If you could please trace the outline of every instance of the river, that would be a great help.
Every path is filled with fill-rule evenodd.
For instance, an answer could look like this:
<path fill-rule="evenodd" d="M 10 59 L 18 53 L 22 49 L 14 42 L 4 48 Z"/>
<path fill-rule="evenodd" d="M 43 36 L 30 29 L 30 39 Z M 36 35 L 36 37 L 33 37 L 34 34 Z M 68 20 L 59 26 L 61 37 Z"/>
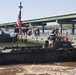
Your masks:
<path fill-rule="evenodd" d="M 41 64 L 22 64 L 8 65 L 1 65 L 0 68 L 0 75 L 76 75 L 76 62 L 64 62 L 66 63 L 62 62 L 64 63 L 55 63 Z"/>

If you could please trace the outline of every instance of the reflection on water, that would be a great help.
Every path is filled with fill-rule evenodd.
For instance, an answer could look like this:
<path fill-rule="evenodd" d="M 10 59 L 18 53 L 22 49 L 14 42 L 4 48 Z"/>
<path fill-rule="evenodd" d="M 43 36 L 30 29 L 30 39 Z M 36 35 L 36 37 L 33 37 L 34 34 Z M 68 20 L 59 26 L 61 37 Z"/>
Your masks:
<path fill-rule="evenodd" d="M 76 62 L 67 62 L 63 63 L 59 63 L 47 64 L 23 64 L 9 65 L 4 65 L 2 66 L 1 64 L 0 69 L 0 75 L 76 75 Z"/>

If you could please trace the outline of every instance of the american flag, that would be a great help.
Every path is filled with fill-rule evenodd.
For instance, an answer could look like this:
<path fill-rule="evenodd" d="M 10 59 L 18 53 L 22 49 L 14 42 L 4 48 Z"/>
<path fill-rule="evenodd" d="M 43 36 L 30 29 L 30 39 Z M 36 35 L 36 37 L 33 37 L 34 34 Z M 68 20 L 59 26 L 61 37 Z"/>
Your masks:
<path fill-rule="evenodd" d="M 21 11 L 19 11 L 18 19 L 17 19 L 16 23 L 19 29 L 19 34 L 21 35 L 22 34 L 22 30 L 21 19 Z"/>

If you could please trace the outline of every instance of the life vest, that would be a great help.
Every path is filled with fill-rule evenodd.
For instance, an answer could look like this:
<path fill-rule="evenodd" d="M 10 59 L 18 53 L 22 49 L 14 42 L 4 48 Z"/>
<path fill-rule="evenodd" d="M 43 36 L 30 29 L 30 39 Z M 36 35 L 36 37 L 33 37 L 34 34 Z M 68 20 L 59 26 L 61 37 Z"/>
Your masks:
<path fill-rule="evenodd" d="M 69 39 L 65 36 L 61 36 L 61 38 L 66 40 L 67 42 L 68 40 Z"/>

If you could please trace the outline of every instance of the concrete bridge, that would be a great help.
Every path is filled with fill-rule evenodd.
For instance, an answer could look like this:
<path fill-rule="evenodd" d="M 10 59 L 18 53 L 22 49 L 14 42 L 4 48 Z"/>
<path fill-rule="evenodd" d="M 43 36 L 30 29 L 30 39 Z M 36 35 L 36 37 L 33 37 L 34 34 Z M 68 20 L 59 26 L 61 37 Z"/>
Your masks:
<path fill-rule="evenodd" d="M 60 31 L 62 34 L 62 28 L 63 24 L 71 24 L 72 26 L 72 34 L 74 34 L 74 32 L 76 21 L 76 13 L 70 13 L 72 14 L 59 15 L 57 16 L 47 17 L 35 19 L 27 20 L 22 21 L 22 26 L 24 27 L 25 26 L 32 25 L 33 27 L 36 26 L 42 26 L 43 30 L 44 33 L 44 26 L 48 24 L 47 23 L 51 22 L 55 22 L 59 23 L 60 27 Z M 10 27 L 16 27 L 16 22 L 8 22 L 10 23 L 6 23 L 0 24 L 0 27 L 7 27 L 5 28 Z"/>

